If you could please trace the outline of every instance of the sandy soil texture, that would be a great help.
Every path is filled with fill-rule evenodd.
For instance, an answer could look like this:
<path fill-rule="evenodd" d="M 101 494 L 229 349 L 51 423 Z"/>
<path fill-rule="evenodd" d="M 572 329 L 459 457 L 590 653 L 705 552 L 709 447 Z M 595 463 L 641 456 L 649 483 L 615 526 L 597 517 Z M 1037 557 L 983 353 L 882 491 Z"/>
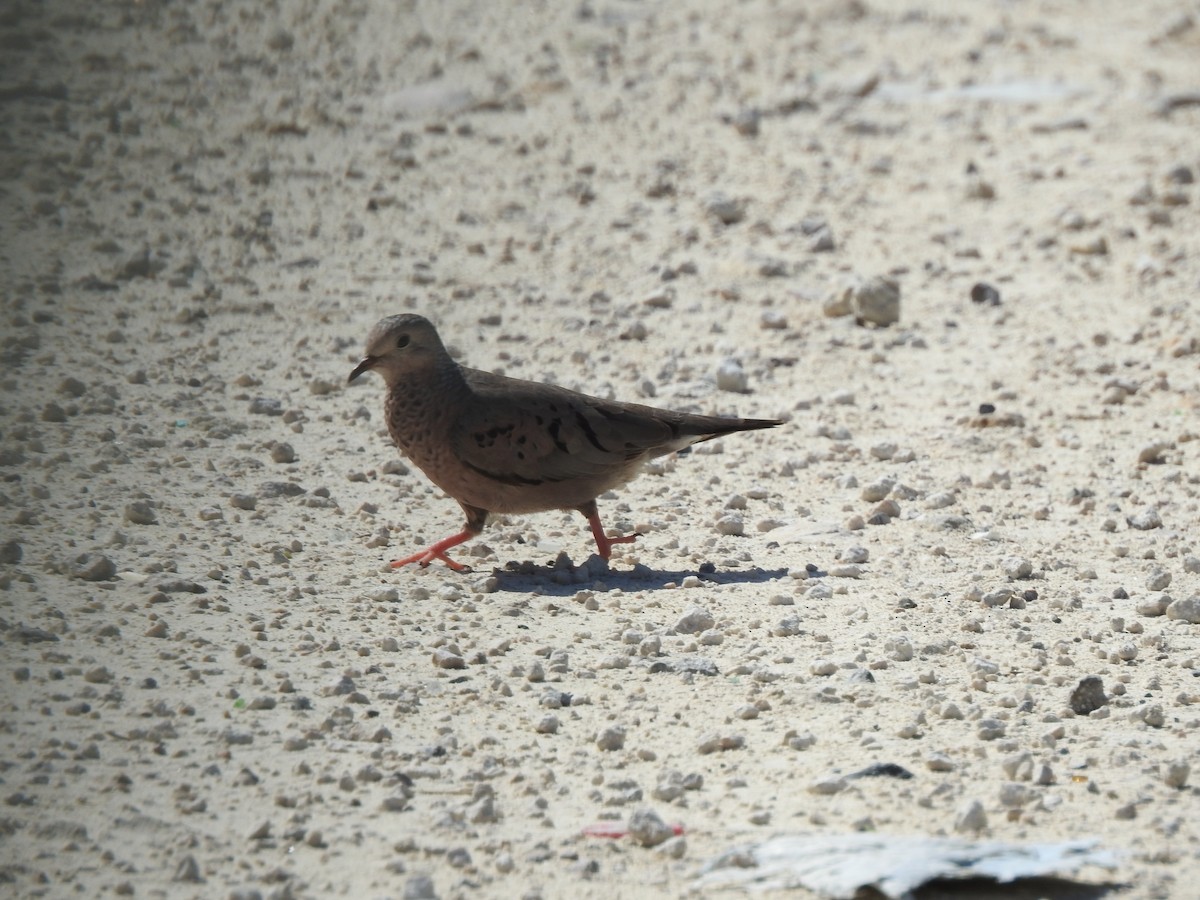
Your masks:
<path fill-rule="evenodd" d="M 1200 543 L 1200 7 L 1194 2 L 631 2 L 14 0 L 0 8 L 0 894 L 24 897 L 673 897 L 693 895 L 703 865 L 731 848 L 783 834 L 909 833 L 1030 842 L 1092 837 L 1121 856 L 1116 871 L 1083 871 L 1090 898 L 1190 898 L 1200 883 Z M 710 414 L 786 418 L 785 426 L 702 445 L 599 501 L 606 526 L 644 535 L 603 564 L 578 513 L 552 512 L 497 520 L 459 555 L 474 571 L 390 570 L 385 564 L 461 527 L 461 511 L 389 445 L 377 376 L 345 384 L 375 320 L 407 309 L 427 314 L 466 364 L 607 396 Z"/>

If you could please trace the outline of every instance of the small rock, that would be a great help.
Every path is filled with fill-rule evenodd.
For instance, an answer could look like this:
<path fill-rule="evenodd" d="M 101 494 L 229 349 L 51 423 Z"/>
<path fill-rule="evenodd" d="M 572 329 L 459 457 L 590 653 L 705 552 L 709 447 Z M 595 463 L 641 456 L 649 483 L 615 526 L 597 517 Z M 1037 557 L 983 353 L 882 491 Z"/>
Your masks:
<path fill-rule="evenodd" d="M 410 877 L 405 883 L 402 894 L 402 900 L 437 900 L 438 897 L 432 877 L 427 874 L 417 874 Z"/>
<path fill-rule="evenodd" d="M 954 829 L 960 833 L 979 832 L 987 827 L 987 816 L 983 804 L 978 800 L 972 800 L 960 808 L 955 820 Z"/>
<path fill-rule="evenodd" d="M 1161 703 L 1151 703 L 1143 706 L 1135 711 L 1135 716 L 1149 726 L 1155 728 L 1162 728 L 1166 721 L 1164 710 Z"/>
<path fill-rule="evenodd" d="M 626 729 L 622 726 L 610 726 L 598 732 L 594 740 L 598 749 L 606 751 L 614 751 L 622 749 L 624 745 L 626 737 Z"/>
<path fill-rule="evenodd" d="M 1173 600 L 1169 595 L 1163 594 L 1155 594 L 1143 598 L 1139 600 L 1136 606 L 1136 612 L 1140 615 L 1150 617 L 1156 617 L 1164 615 L 1169 607 Z"/>
<path fill-rule="evenodd" d="M 716 384 L 719 390 L 740 393 L 747 393 L 749 389 L 748 377 L 739 361 L 732 359 L 726 359 L 718 367 L 716 373 Z"/>
<path fill-rule="evenodd" d="M 124 509 L 124 519 L 132 524 L 143 525 L 152 525 L 157 523 L 156 513 L 146 500 L 138 500 L 127 504 Z"/>
<path fill-rule="evenodd" d="M 1171 442 L 1163 440 L 1155 440 L 1143 446 L 1140 450 L 1137 458 L 1139 463 L 1144 464 L 1159 464 L 1164 462 L 1164 454 L 1174 448 Z"/>
<path fill-rule="evenodd" d="M 705 756 L 714 752 L 741 749 L 745 744 L 745 737 L 740 734 L 719 734 L 715 732 L 710 732 L 702 736 L 696 750 Z"/>
<path fill-rule="evenodd" d="M 1171 573 L 1156 566 L 1148 575 L 1145 584 L 1147 591 L 1163 591 L 1167 589 L 1171 583 L 1172 577 Z"/>
<path fill-rule="evenodd" d="M 1070 708 L 1078 715 L 1087 715 L 1109 703 L 1105 694 L 1102 680 L 1097 676 L 1089 676 L 1080 680 L 1070 695 L 1069 702 Z"/>
<path fill-rule="evenodd" d="M 68 565 L 70 577 L 90 582 L 108 581 L 116 576 L 116 567 L 113 561 L 106 556 L 99 554 L 84 553 L 73 558 Z"/>
<path fill-rule="evenodd" d="M 279 442 L 272 447 L 270 455 L 273 462 L 281 464 L 287 464 L 294 463 L 297 458 L 294 448 L 291 444 L 284 442 Z"/>
<path fill-rule="evenodd" d="M 676 622 L 673 629 L 680 634 L 695 634 L 713 628 L 715 620 L 708 611 L 698 606 L 691 606 Z"/>
<path fill-rule="evenodd" d="M 843 286 L 833 290 L 822 302 L 822 311 L 825 316 L 831 318 L 849 316 L 854 312 L 854 286 Z"/>
<path fill-rule="evenodd" d="M 281 401 L 271 398 L 257 397 L 249 404 L 248 411 L 252 414 L 275 416 L 282 416 L 284 411 Z"/>
<path fill-rule="evenodd" d="M 743 220 L 745 216 L 745 203 L 718 192 L 711 195 L 705 205 L 706 212 L 712 217 L 722 224 L 729 225 L 735 224 Z"/>
<path fill-rule="evenodd" d="M 765 310 L 760 317 L 760 327 L 766 330 L 783 330 L 787 328 L 788 320 L 783 314 L 775 310 Z"/>
<path fill-rule="evenodd" d="M 1167 606 L 1165 612 L 1168 619 L 1181 620 L 1191 624 L 1200 624 L 1200 595 L 1194 595 L 1185 599 L 1181 598 L 1173 601 Z"/>
<path fill-rule="evenodd" d="M 111 682 L 112 678 L 112 673 L 106 666 L 97 666 L 84 673 L 84 680 L 90 683 L 97 684 L 103 684 Z"/>
<path fill-rule="evenodd" d="M 1022 557 L 1014 556 L 1004 558 L 1001 562 L 1001 566 L 1002 570 L 1007 577 L 1015 580 L 1029 578 L 1033 572 L 1033 568 L 1030 561 Z"/>
<path fill-rule="evenodd" d="M 995 307 L 1001 304 L 1000 292 L 996 288 L 989 284 L 982 282 L 978 282 L 971 288 L 970 295 L 971 302 L 978 304 Z"/>
<path fill-rule="evenodd" d="M 1138 530 L 1149 530 L 1161 528 L 1163 524 L 1161 517 L 1156 509 L 1152 508 L 1148 508 L 1143 511 L 1135 515 L 1127 517 L 1127 522 L 1131 528 Z"/>
<path fill-rule="evenodd" d="M 900 320 L 900 285 L 892 279 L 879 277 L 871 279 L 858 287 L 854 292 L 853 303 L 855 318 L 861 323 L 866 323 L 881 327 L 893 324 Z"/>
<path fill-rule="evenodd" d="M 432 655 L 432 660 L 434 665 L 439 668 L 456 670 L 466 668 L 466 663 L 463 657 L 444 648 L 436 648 Z"/>
<path fill-rule="evenodd" d="M 978 722 L 977 730 L 977 734 L 980 740 L 988 741 L 998 739 L 1005 736 L 1007 728 L 1006 724 L 1001 720 L 993 718 L 984 718 Z"/>
<path fill-rule="evenodd" d="M 844 790 L 849 783 L 845 777 L 837 775 L 828 775 L 817 778 L 808 785 L 808 792 L 815 794 L 825 796 L 836 794 Z"/>
<path fill-rule="evenodd" d="M 189 854 L 183 857 L 176 866 L 172 879 L 174 882 L 196 883 L 200 883 L 204 881 L 200 868 L 194 856 Z"/>
<path fill-rule="evenodd" d="M 676 835 L 674 829 L 669 825 L 655 812 L 649 809 L 639 809 L 630 816 L 627 826 L 628 834 L 643 847 L 653 847 L 663 843 Z"/>
<path fill-rule="evenodd" d="M 1181 789 L 1186 786 L 1190 776 L 1190 763 L 1185 759 L 1179 759 L 1166 764 L 1162 775 L 1164 783 L 1173 788 Z"/>
<path fill-rule="evenodd" d="M 1027 805 L 1037 797 L 1038 792 L 1027 785 L 1015 782 L 1006 782 L 1001 786 L 999 797 L 1000 803 L 1004 806 L 1010 808 L 1019 808 Z"/>
<path fill-rule="evenodd" d="M 744 518 L 740 515 L 734 514 L 727 514 L 720 517 L 715 524 L 716 531 L 720 534 L 728 536 L 743 536 L 745 532 Z"/>

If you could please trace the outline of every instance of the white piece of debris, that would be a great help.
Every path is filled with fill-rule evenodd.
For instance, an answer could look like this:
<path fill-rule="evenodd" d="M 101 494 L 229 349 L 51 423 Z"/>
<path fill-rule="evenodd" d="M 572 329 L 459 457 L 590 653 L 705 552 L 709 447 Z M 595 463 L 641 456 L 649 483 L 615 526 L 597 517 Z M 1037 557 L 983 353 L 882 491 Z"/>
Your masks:
<path fill-rule="evenodd" d="M 760 843 L 736 848 L 707 863 L 693 885 L 699 889 L 739 885 L 758 890 L 805 888 L 827 898 L 850 900 L 868 887 L 893 900 L 906 900 L 920 886 L 938 880 L 985 878 L 1001 883 L 1046 876 L 1068 877 L 1088 865 L 1109 869 L 1117 867 L 1114 853 L 1097 848 L 1098 840 L 1090 838 L 1056 843 L 1015 844 L 992 841 L 975 841 L 919 835 L 902 836 L 871 833 L 856 833 L 837 835 L 806 834 L 777 836 Z"/>

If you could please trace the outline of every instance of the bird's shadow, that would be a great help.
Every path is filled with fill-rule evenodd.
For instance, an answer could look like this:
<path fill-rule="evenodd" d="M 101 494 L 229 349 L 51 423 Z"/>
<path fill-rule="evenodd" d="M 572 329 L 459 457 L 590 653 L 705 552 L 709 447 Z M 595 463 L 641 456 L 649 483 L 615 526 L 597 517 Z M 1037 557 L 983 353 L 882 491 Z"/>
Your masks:
<path fill-rule="evenodd" d="M 638 563 L 630 569 L 614 569 L 594 554 L 583 565 L 575 566 L 561 558 L 551 564 L 537 565 L 529 562 L 508 564 L 505 568 L 494 568 L 492 574 L 497 581 L 496 590 L 500 592 L 529 593 L 551 596 L 572 596 L 581 590 L 607 590 L 638 591 L 659 590 L 683 586 L 684 580 L 693 577 L 706 584 L 764 583 L 787 576 L 788 568 L 764 569 L 760 567 L 719 571 L 707 564 L 698 569 L 678 570 L 654 569 Z"/>

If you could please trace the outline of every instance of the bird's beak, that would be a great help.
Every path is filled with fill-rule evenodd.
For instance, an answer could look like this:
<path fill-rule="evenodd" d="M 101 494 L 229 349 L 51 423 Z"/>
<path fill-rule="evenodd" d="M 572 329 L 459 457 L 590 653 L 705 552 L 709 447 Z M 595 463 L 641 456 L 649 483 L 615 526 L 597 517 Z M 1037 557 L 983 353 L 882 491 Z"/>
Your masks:
<path fill-rule="evenodd" d="M 362 359 L 349 375 L 348 382 L 352 382 L 362 374 L 367 371 L 375 367 L 378 361 L 378 357 L 366 355 Z"/>

